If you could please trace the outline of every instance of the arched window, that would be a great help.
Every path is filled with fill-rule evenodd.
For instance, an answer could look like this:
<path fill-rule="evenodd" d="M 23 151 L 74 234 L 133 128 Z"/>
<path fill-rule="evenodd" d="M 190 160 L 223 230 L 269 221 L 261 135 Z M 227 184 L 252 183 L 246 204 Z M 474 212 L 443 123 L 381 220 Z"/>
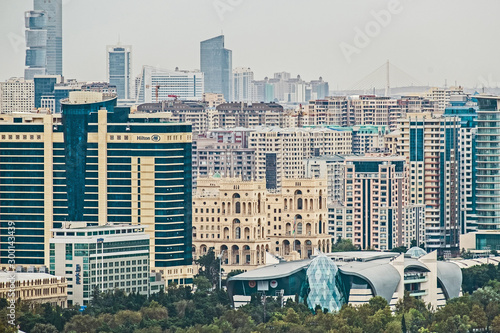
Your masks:
<path fill-rule="evenodd" d="M 235 230 L 235 239 L 240 239 L 241 237 L 241 231 L 240 227 L 236 227 Z"/>
<path fill-rule="evenodd" d="M 303 208 L 303 202 L 302 198 L 299 198 L 297 201 L 297 208 L 298 210 L 302 210 Z"/>
<path fill-rule="evenodd" d="M 319 209 L 322 209 L 322 190 L 320 190 L 319 193 Z"/>
<path fill-rule="evenodd" d="M 238 200 L 235 204 L 235 212 L 236 214 L 240 214 L 241 212 L 241 205 L 239 201 Z"/>
<path fill-rule="evenodd" d="M 297 223 L 297 234 L 302 234 L 302 228 L 303 230 L 302 226 L 302 222 L 298 222 L 300 223 Z"/>

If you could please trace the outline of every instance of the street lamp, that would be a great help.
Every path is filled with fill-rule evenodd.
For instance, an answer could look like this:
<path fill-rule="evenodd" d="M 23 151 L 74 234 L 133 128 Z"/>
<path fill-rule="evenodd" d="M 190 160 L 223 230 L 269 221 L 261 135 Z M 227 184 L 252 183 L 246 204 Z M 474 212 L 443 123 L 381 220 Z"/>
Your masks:
<path fill-rule="evenodd" d="M 220 254 L 217 258 L 219 259 L 219 290 L 221 289 L 221 285 L 222 273 L 221 266 L 222 258 L 224 254 L 224 251 L 226 250 L 222 250 Z"/>

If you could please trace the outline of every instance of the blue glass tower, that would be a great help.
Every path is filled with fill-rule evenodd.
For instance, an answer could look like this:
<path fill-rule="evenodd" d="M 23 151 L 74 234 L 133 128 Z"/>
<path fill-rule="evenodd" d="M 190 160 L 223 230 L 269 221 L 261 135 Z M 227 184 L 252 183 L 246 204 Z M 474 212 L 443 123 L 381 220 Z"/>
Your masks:
<path fill-rule="evenodd" d="M 117 94 L 119 99 L 131 99 L 131 46 L 116 45 L 116 46 L 107 46 L 107 57 L 108 81 L 111 85 L 115 85 L 117 88 Z"/>
<path fill-rule="evenodd" d="M 52 75 L 62 75 L 63 70 L 62 65 L 62 0 L 34 0 L 34 11 L 43 11 L 47 17 L 46 28 L 47 33 L 46 46 L 46 55 L 47 59 L 46 68 L 46 73 Z"/>
<path fill-rule="evenodd" d="M 228 49 L 224 48 L 224 36 L 222 35 L 200 42 L 200 62 L 201 70 L 204 74 L 204 89 L 206 93 L 222 93 L 227 102 L 232 100 L 232 51 Z"/>

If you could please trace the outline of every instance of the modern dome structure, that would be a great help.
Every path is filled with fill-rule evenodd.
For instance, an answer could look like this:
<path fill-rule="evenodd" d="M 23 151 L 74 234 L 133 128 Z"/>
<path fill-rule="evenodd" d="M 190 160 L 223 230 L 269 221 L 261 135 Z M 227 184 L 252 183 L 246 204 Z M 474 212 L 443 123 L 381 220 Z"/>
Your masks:
<path fill-rule="evenodd" d="M 461 292 L 462 274 L 460 267 L 452 262 L 437 261 L 437 251 L 427 253 L 419 248 L 412 248 L 405 254 L 386 252 L 358 251 L 322 254 L 312 259 L 286 262 L 267 266 L 237 275 L 227 281 L 228 292 L 235 308 L 250 302 L 251 294 L 264 294 L 268 296 L 281 296 L 285 300 L 289 299 L 303 301 L 313 310 L 318 305 L 331 311 L 337 311 L 344 304 L 361 305 L 368 302 L 372 297 L 379 296 L 384 297 L 393 310 L 399 299 L 407 292 L 412 296 L 418 298 L 436 308 L 445 305 L 447 300 L 460 296 Z"/>
<path fill-rule="evenodd" d="M 416 246 L 411 248 L 406 252 L 406 255 L 412 258 L 419 258 L 427 254 L 427 252 L 421 248 Z"/>

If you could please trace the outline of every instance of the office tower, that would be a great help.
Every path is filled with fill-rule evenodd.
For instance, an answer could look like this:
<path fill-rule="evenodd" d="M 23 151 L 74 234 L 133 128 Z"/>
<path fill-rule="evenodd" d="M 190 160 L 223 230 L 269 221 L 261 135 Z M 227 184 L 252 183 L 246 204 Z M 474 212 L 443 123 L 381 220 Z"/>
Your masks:
<path fill-rule="evenodd" d="M 62 56 L 62 0 L 34 0 L 34 11 L 44 11 L 47 18 L 46 25 L 47 36 L 46 49 L 47 63 L 46 74 L 53 75 L 63 75 Z"/>
<path fill-rule="evenodd" d="M 22 78 L 11 78 L 4 82 L 0 82 L 0 113 L 12 113 L 29 112 L 33 111 L 34 105 L 34 84 L 33 80 L 26 80 Z"/>
<path fill-rule="evenodd" d="M 478 103 L 477 116 L 477 161 L 476 188 L 475 186 L 476 196 L 477 228 L 480 230 L 496 230 L 500 229 L 500 173 L 498 169 L 500 161 L 500 136 L 498 127 L 500 127 L 500 97 L 496 96 L 489 96 L 475 95 Z M 494 245 L 498 244 L 498 235 L 495 235 L 497 240 L 494 242 L 488 241 L 490 245 Z"/>
<path fill-rule="evenodd" d="M 83 83 L 72 79 L 64 81 L 64 79 L 59 75 L 44 75 L 34 77 L 34 103 L 35 109 L 41 108 L 50 110 L 51 113 L 61 113 L 61 100 L 68 98 L 71 91 L 81 91 Z"/>
<path fill-rule="evenodd" d="M 249 68 L 239 67 L 234 69 L 233 74 L 233 100 L 241 102 L 249 102 L 253 101 L 252 90 L 252 83 L 254 76 L 253 71 Z"/>
<path fill-rule="evenodd" d="M 34 105 L 35 109 L 42 108 L 42 100 L 46 101 L 46 100 L 50 98 L 54 99 L 54 91 L 55 85 L 62 82 L 62 77 L 59 75 L 38 75 L 33 78 L 34 84 Z M 49 109 L 53 112 L 55 105 L 50 105 Z M 48 106 L 45 103 L 44 106 Z"/>
<path fill-rule="evenodd" d="M 154 273 L 151 280 L 150 266 L 151 260 L 149 251 L 150 243 L 150 237 L 145 231 L 143 226 L 110 225 L 96 226 L 74 226 L 68 221 L 60 228 L 52 229 L 52 237 L 50 241 L 50 273 L 63 277 L 72 282 L 67 286 L 68 296 L 68 305 L 89 305 L 93 296 L 93 292 L 97 287 L 100 292 L 111 292 L 116 289 L 120 289 L 127 293 L 136 293 L 142 295 L 148 295 L 159 291 L 165 287 L 165 282 L 158 279 Z"/>
<path fill-rule="evenodd" d="M 228 49 L 224 48 L 224 36 L 222 35 L 200 42 L 200 65 L 201 71 L 204 74 L 205 92 L 210 93 L 222 93 L 226 101 L 233 101 L 232 90 L 232 82 L 233 78 L 232 73 L 232 51 Z"/>
<path fill-rule="evenodd" d="M 138 94 L 136 103 L 152 103 L 174 98 L 185 100 L 201 100 L 204 90 L 204 75 L 202 72 L 194 71 L 177 70 L 173 71 L 148 66 L 143 66 L 142 72 L 138 87 L 136 87 Z"/>
<path fill-rule="evenodd" d="M 119 45 L 107 46 L 107 76 L 109 84 L 117 86 L 117 94 L 119 100 L 124 100 L 133 99 L 131 94 L 132 74 L 131 56 L 132 46 L 128 45 Z"/>
<path fill-rule="evenodd" d="M 398 141 L 399 152 L 406 158 L 410 170 L 408 202 L 412 205 L 425 205 L 425 246 L 427 250 L 438 250 L 440 255 L 447 255 L 457 253 L 459 244 L 458 197 L 458 130 L 460 126 L 460 120 L 455 117 L 443 117 L 439 114 L 421 113 L 414 113 L 401 120 L 401 135 Z"/>
<path fill-rule="evenodd" d="M 458 130 L 458 172 L 459 178 L 458 182 L 459 221 L 461 234 L 477 231 L 476 199 L 477 175 L 477 103 L 473 102 L 470 96 L 463 94 L 451 94 L 448 107 L 445 110 L 444 117 L 458 117 L 460 126 Z"/>
<path fill-rule="evenodd" d="M 49 265 L 48 246 L 52 228 L 58 228 L 66 221 L 95 225 L 114 224 L 144 225 L 151 238 L 150 254 L 152 259 L 152 269 L 177 280 L 179 284 L 190 283 L 192 277 L 191 244 L 191 188 L 192 184 L 191 155 L 191 125 L 185 124 L 160 122 L 161 118 L 151 114 L 147 118 L 131 113 L 129 108 L 116 108 L 116 96 L 94 92 L 70 92 L 70 98 L 62 101 L 63 114 L 32 113 L 20 116 L 5 116 L 0 123 L 0 154 L 0 175 L 2 198 L 1 222 L 15 221 L 18 234 L 24 236 L 16 238 L 16 263 L 22 265 Z M 6 223 L 1 224 L 2 243 L 6 243 Z M 0 264 L 7 264 L 7 251 L 0 252 Z"/>
<path fill-rule="evenodd" d="M 287 178 L 298 178 L 303 177 L 303 160 L 314 156 L 331 155 L 337 154 L 342 155 L 351 154 L 352 134 L 352 130 L 348 129 L 312 128 L 292 128 L 284 129 L 276 127 L 256 127 L 254 131 L 250 133 L 249 144 L 249 148 L 256 149 L 255 160 L 256 175 L 257 179 L 266 179 L 266 185 L 268 189 L 273 189 L 280 188 L 283 180 Z"/>
<path fill-rule="evenodd" d="M 224 270 L 251 269 L 270 263 L 268 254 L 290 260 L 307 259 L 319 250 L 325 253 L 331 252 L 331 239 L 326 230 L 326 179 L 288 179 L 284 181 L 282 191 L 266 190 L 265 181 L 244 181 L 240 178 L 224 178 L 217 175 L 208 178 L 200 178 L 197 191 L 193 197 L 193 249 L 196 257 L 204 255 L 212 246 L 217 256 L 223 252 L 222 261 Z"/>
<path fill-rule="evenodd" d="M 26 48 L 27 46 L 25 64 L 28 68 L 25 69 L 24 78 L 27 80 L 32 80 L 35 75 L 45 75 L 47 71 L 47 12 L 34 10 L 25 12 L 26 41 Z"/>

